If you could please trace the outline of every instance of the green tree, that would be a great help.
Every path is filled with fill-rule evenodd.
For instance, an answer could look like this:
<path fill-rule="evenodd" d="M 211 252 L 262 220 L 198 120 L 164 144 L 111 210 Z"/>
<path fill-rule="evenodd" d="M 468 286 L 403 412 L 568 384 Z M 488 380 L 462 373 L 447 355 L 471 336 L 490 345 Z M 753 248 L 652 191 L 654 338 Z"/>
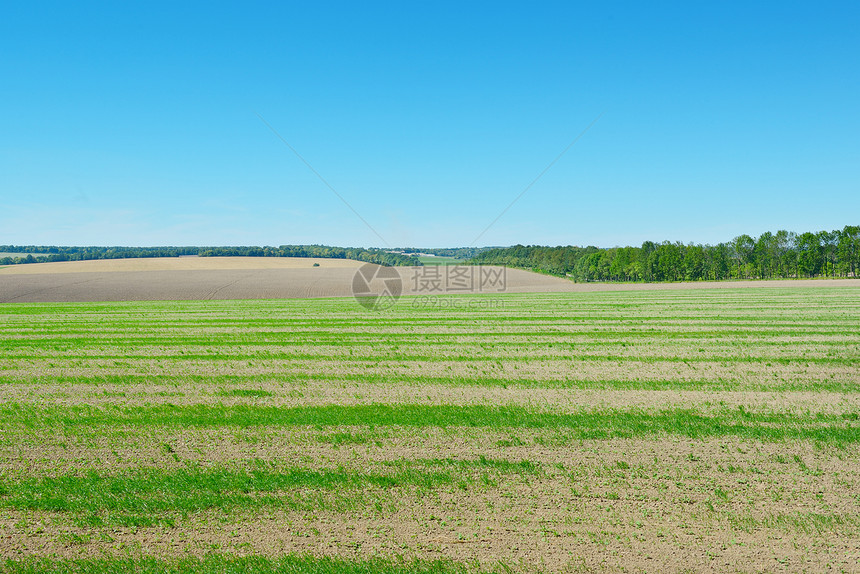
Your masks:
<path fill-rule="evenodd" d="M 737 269 L 737 278 L 750 278 L 750 268 L 754 265 L 756 241 L 751 236 L 744 234 L 733 239 L 732 243 Z"/>
<path fill-rule="evenodd" d="M 806 232 L 797 237 L 797 267 L 799 276 L 812 277 L 816 276 L 819 272 L 821 264 L 821 255 L 820 257 L 821 246 L 819 236 L 810 232 Z"/>
<path fill-rule="evenodd" d="M 836 252 L 836 257 L 839 262 L 839 274 L 843 276 L 857 277 L 860 266 L 860 226 L 847 226 L 838 233 Z"/>
<path fill-rule="evenodd" d="M 686 247 L 683 266 L 684 268 L 684 278 L 688 281 L 696 281 L 704 278 L 706 257 L 705 256 L 705 249 L 700 245 L 691 245 Z"/>
<path fill-rule="evenodd" d="M 820 245 L 821 269 L 824 277 L 835 275 L 835 260 L 837 236 L 835 232 L 825 231 L 819 231 L 817 235 Z"/>

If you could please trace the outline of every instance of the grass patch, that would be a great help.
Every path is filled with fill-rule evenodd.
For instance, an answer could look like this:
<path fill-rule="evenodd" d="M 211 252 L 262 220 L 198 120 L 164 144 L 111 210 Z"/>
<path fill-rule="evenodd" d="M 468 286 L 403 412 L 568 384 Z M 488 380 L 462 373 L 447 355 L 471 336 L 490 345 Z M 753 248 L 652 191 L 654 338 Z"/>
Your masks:
<path fill-rule="evenodd" d="M 138 469 L 125 474 L 113 475 L 90 472 L 84 475 L 65 475 L 0 481 L 0 508 L 70 514 L 80 524 L 87 526 L 117 524 L 126 526 L 173 525 L 175 518 L 210 510 L 225 512 L 271 508 L 294 510 L 342 509 L 364 504 L 373 492 L 395 491 L 401 497 L 404 489 L 428 490 L 458 484 L 467 487 L 487 483 L 489 478 L 504 475 L 538 474 L 540 466 L 529 461 L 510 461 L 482 456 L 475 459 L 439 459 L 386 461 L 382 472 L 358 472 L 340 469 L 330 470 L 315 470 L 304 468 L 273 468 L 261 462 L 251 469 L 203 469 L 194 467 L 176 470 Z"/>
<path fill-rule="evenodd" d="M 452 257 L 438 256 L 420 256 L 417 258 L 424 266 L 441 265 L 460 265 L 467 260 Z"/>
<path fill-rule="evenodd" d="M 311 494 L 327 491 L 337 494 L 335 506 L 362 500 L 368 489 L 435 488 L 453 483 L 454 477 L 448 472 L 426 472 L 411 466 L 386 473 L 364 473 L 341 470 L 312 470 L 300 468 L 277 470 L 265 469 L 239 470 L 217 469 L 186 469 L 167 471 L 157 469 L 137 470 L 127 475 L 113 476 L 91 472 L 83 476 L 70 475 L 54 477 L 28 478 L 1 483 L 4 494 L 0 499 L 0 508 L 66 513 L 79 516 L 79 522 L 90 525 L 115 524 L 144 526 L 161 523 L 172 523 L 173 517 L 211 509 L 227 512 L 237 509 L 284 508 L 293 510 L 324 509 L 331 506 L 324 497 L 316 497 Z"/>
<path fill-rule="evenodd" d="M 459 427 L 556 429 L 570 440 L 624 438 L 669 434 L 699 439 L 724 436 L 773 441 L 792 439 L 840 443 L 860 442 L 860 427 L 857 413 L 823 414 L 766 413 L 749 411 L 743 408 L 722 410 L 706 415 L 691 409 L 670 409 L 655 411 L 603 409 L 566 413 L 538 411 L 519 406 L 374 404 L 289 407 L 246 405 L 216 405 L 90 406 L 46 407 L 31 404 L 9 403 L 0 407 L 0 425 L 9 428 L 39 428 L 59 426 L 67 432 L 95 427 L 146 426 L 228 427 L 347 426 L 371 428 L 381 426 L 426 427 Z"/>
<path fill-rule="evenodd" d="M 133 375 L 56 376 L 42 375 L 22 378 L 0 376 L 0 385 L 91 385 L 95 386 L 156 384 L 164 386 L 246 384 L 274 383 L 303 385 L 312 382 L 326 382 L 333 385 L 356 384 L 428 386 L 433 385 L 455 387 L 513 388 L 603 390 L 679 390 L 724 391 L 787 391 L 836 392 L 851 394 L 860 393 L 860 386 L 854 380 L 775 380 L 758 383 L 734 379 L 707 380 L 634 379 L 575 379 L 569 378 L 547 379 L 522 378 L 514 376 L 439 376 L 396 374 L 341 373 L 330 377 L 320 374 L 297 373 L 258 375 Z"/>

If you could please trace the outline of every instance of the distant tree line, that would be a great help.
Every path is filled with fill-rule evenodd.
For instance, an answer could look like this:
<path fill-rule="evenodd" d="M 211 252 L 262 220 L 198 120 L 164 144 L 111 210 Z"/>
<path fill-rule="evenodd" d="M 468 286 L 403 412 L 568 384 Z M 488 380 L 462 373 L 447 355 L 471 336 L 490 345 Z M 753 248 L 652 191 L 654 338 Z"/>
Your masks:
<path fill-rule="evenodd" d="M 421 265 L 416 259 L 402 254 L 390 253 L 381 249 L 346 248 L 317 245 L 286 245 L 278 247 L 261 247 L 255 246 L 233 247 L 121 247 L 27 246 L 1 245 L 0 253 L 21 253 L 20 257 L 10 255 L 0 258 L 0 265 L 5 265 L 47 262 L 158 257 L 176 257 L 184 255 L 197 255 L 203 257 L 229 256 L 266 257 L 299 257 L 351 259 L 385 265 Z"/>
<path fill-rule="evenodd" d="M 797 233 L 785 231 L 767 232 L 756 238 L 742 234 L 731 241 L 717 245 L 685 244 L 678 242 L 644 242 L 641 247 L 621 247 L 609 248 L 565 246 L 553 247 L 516 245 L 512 247 L 487 250 L 471 259 L 469 263 L 501 265 L 529 269 L 550 274 L 570 277 L 577 281 L 638 281 L 645 282 L 822 277 L 857 277 L 860 270 L 860 226 L 846 226 L 843 230 Z"/>
<path fill-rule="evenodd" d="M 420 265 L 416 258 L 397 253 L 391 253 L 382 249 L 348 248 L 319 245 L 283 245 L 279 247 L 214 247 L 200 248 L 200 257 L 225 256 L 271 257 L 296 257 L 319 258 L 349 259 L 391 266 L 403 266 Z"/>
<path fill-rule="evenodd" d="M 197 255 L 199 248 L 195 247 L 124 247 L 116 246 L 110 247 L 88 246 L 81 247 L 75 246 L 28 246 L 0 245 L 0 253 L 22 253 L 20 257 L 8 255 L 0 259 L 0 265 L 8 265 L 22 263 L 71 261 L 106 259 L 166 257 L 177 257 L 181 255 Z"/>

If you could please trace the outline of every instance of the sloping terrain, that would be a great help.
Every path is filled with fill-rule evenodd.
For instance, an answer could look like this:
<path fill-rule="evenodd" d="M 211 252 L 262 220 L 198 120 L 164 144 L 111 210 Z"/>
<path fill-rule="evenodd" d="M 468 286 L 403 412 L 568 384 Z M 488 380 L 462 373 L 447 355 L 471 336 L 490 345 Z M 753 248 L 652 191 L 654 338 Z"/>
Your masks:
<path fill-rule="evenodd" d="M 282 258 L 251 258 L 235 257 L 213 258 L 165 258 L 85 261 L 18 265 L 0 269 L 0 302 L 75 302 L 165 300 L 219 300 L 352 297 L 355 274 L 366 263 L 340 259 Z M 418 295 L 516 293 L 735 288 L 739 287 L 834 286 L 858 284 L 852 280 L 754 281 L 743 282 L 670 284 L 577 284 L 565 279 L 514 269 L 495 267 L 458 268 L 464 273 L 456 277 L 454 267 L 393 267 L 398 274 L 404 295 Z"/>

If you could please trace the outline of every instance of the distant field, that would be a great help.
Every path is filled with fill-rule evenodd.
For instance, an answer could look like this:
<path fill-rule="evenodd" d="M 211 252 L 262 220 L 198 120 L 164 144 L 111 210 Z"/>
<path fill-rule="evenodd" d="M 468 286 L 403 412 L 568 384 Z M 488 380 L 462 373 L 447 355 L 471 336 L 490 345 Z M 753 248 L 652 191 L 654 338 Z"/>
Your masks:
<path fill-rule="evenodd" d="M 340 269 L 345 268 L 353 269 L 362 266 L 362 262 L 344 259 L 269 257 L 207 257 L 186 256 L 182 257 L 113 259 L 39 263 L 9 266 L 2 276 L 26 274 L 96 273 L 115 272 L 220 270 L 248 270 L 313 268 L 315 263 L 319 267 Z"/>
<path fill-rule="evenodd" d="M 422 256 L 417 259 L 425 265 L 457 265 L 462 263 L 465 261 L 463 259 L 453 258 L 454 257 L 431 256 Z"/>
<path fill-rule="evenodd" d="M 337 259 L 252 258 L 176 258 L 109 260 L 19 265 L 0 269 L 0 303 L 15 302 L 64 302 L 156 300 L 256 299 L 327 297 L 352 297 L 354 275 L 363 262 Z M 478 280 L 465 282 L 463 286 L 449 285 L 444 272 L 438 267 L 397 267 L 404 293 L 424 293 L 435 296 L 450 288 L 459 292 L 479 292 Z M 504 272 L 504 289 L 510 292 L 561 291 L 575 288 L 574 284 L 564 279 L 511 269 Z M 467 273 L 481 274 L 479 268 L 466 268 Z"/>
<path fill-rule="evenodd" d="M 51 557 L 51 561 L 7 563 L 7 571 L 199 571 L 282 566 L 285 572 L 429 572 L 511 568 L 515 570 L 702 571 L 857 570 L 860 565 L 860 287 L 780 287 L 515 294 L 403 299 L 386 313 L 366 313 L 351 299 L 0 304 L 0 558 Z"/>
<path fill-rule="evenodd" d="M 0 303 L 21 302 L 74 302 L 182 300 L 221 300 L 352 297 L 354 275 L 363 262 L 340 259 L 239 257 L 171 258 L 104 260 L 15 265 L 0 269 Z M 436 297 L 445 293 L 473 293 L 494 294 L 499 290 L 509 293 L 621 291 L 632 290 L 685 290 L 777 287 L 839 287 L 860 285 L 857 280 L 742 281 L 744 282 L 651 284 L 574 283 L 566 279 L 515 269 L 493 267 L 456 269 L 472 275 L 460 284 L 447 280 L 446 269 L 438 266 L 394 268 L 400 276 L 403 294 Z M 479 280 L 482 270 L 505 277 L 501 288 L 483 289 Z"/>
<path fill-rule="evenodd" d="M 0 258 L 10 257 L 13 258 L 24 258 L 31 253 L 9 252 L 0 252 Z M 37 254 L 35 253 L 31 255 L 35 256 L 33 257 L 43 254 Z"/>

